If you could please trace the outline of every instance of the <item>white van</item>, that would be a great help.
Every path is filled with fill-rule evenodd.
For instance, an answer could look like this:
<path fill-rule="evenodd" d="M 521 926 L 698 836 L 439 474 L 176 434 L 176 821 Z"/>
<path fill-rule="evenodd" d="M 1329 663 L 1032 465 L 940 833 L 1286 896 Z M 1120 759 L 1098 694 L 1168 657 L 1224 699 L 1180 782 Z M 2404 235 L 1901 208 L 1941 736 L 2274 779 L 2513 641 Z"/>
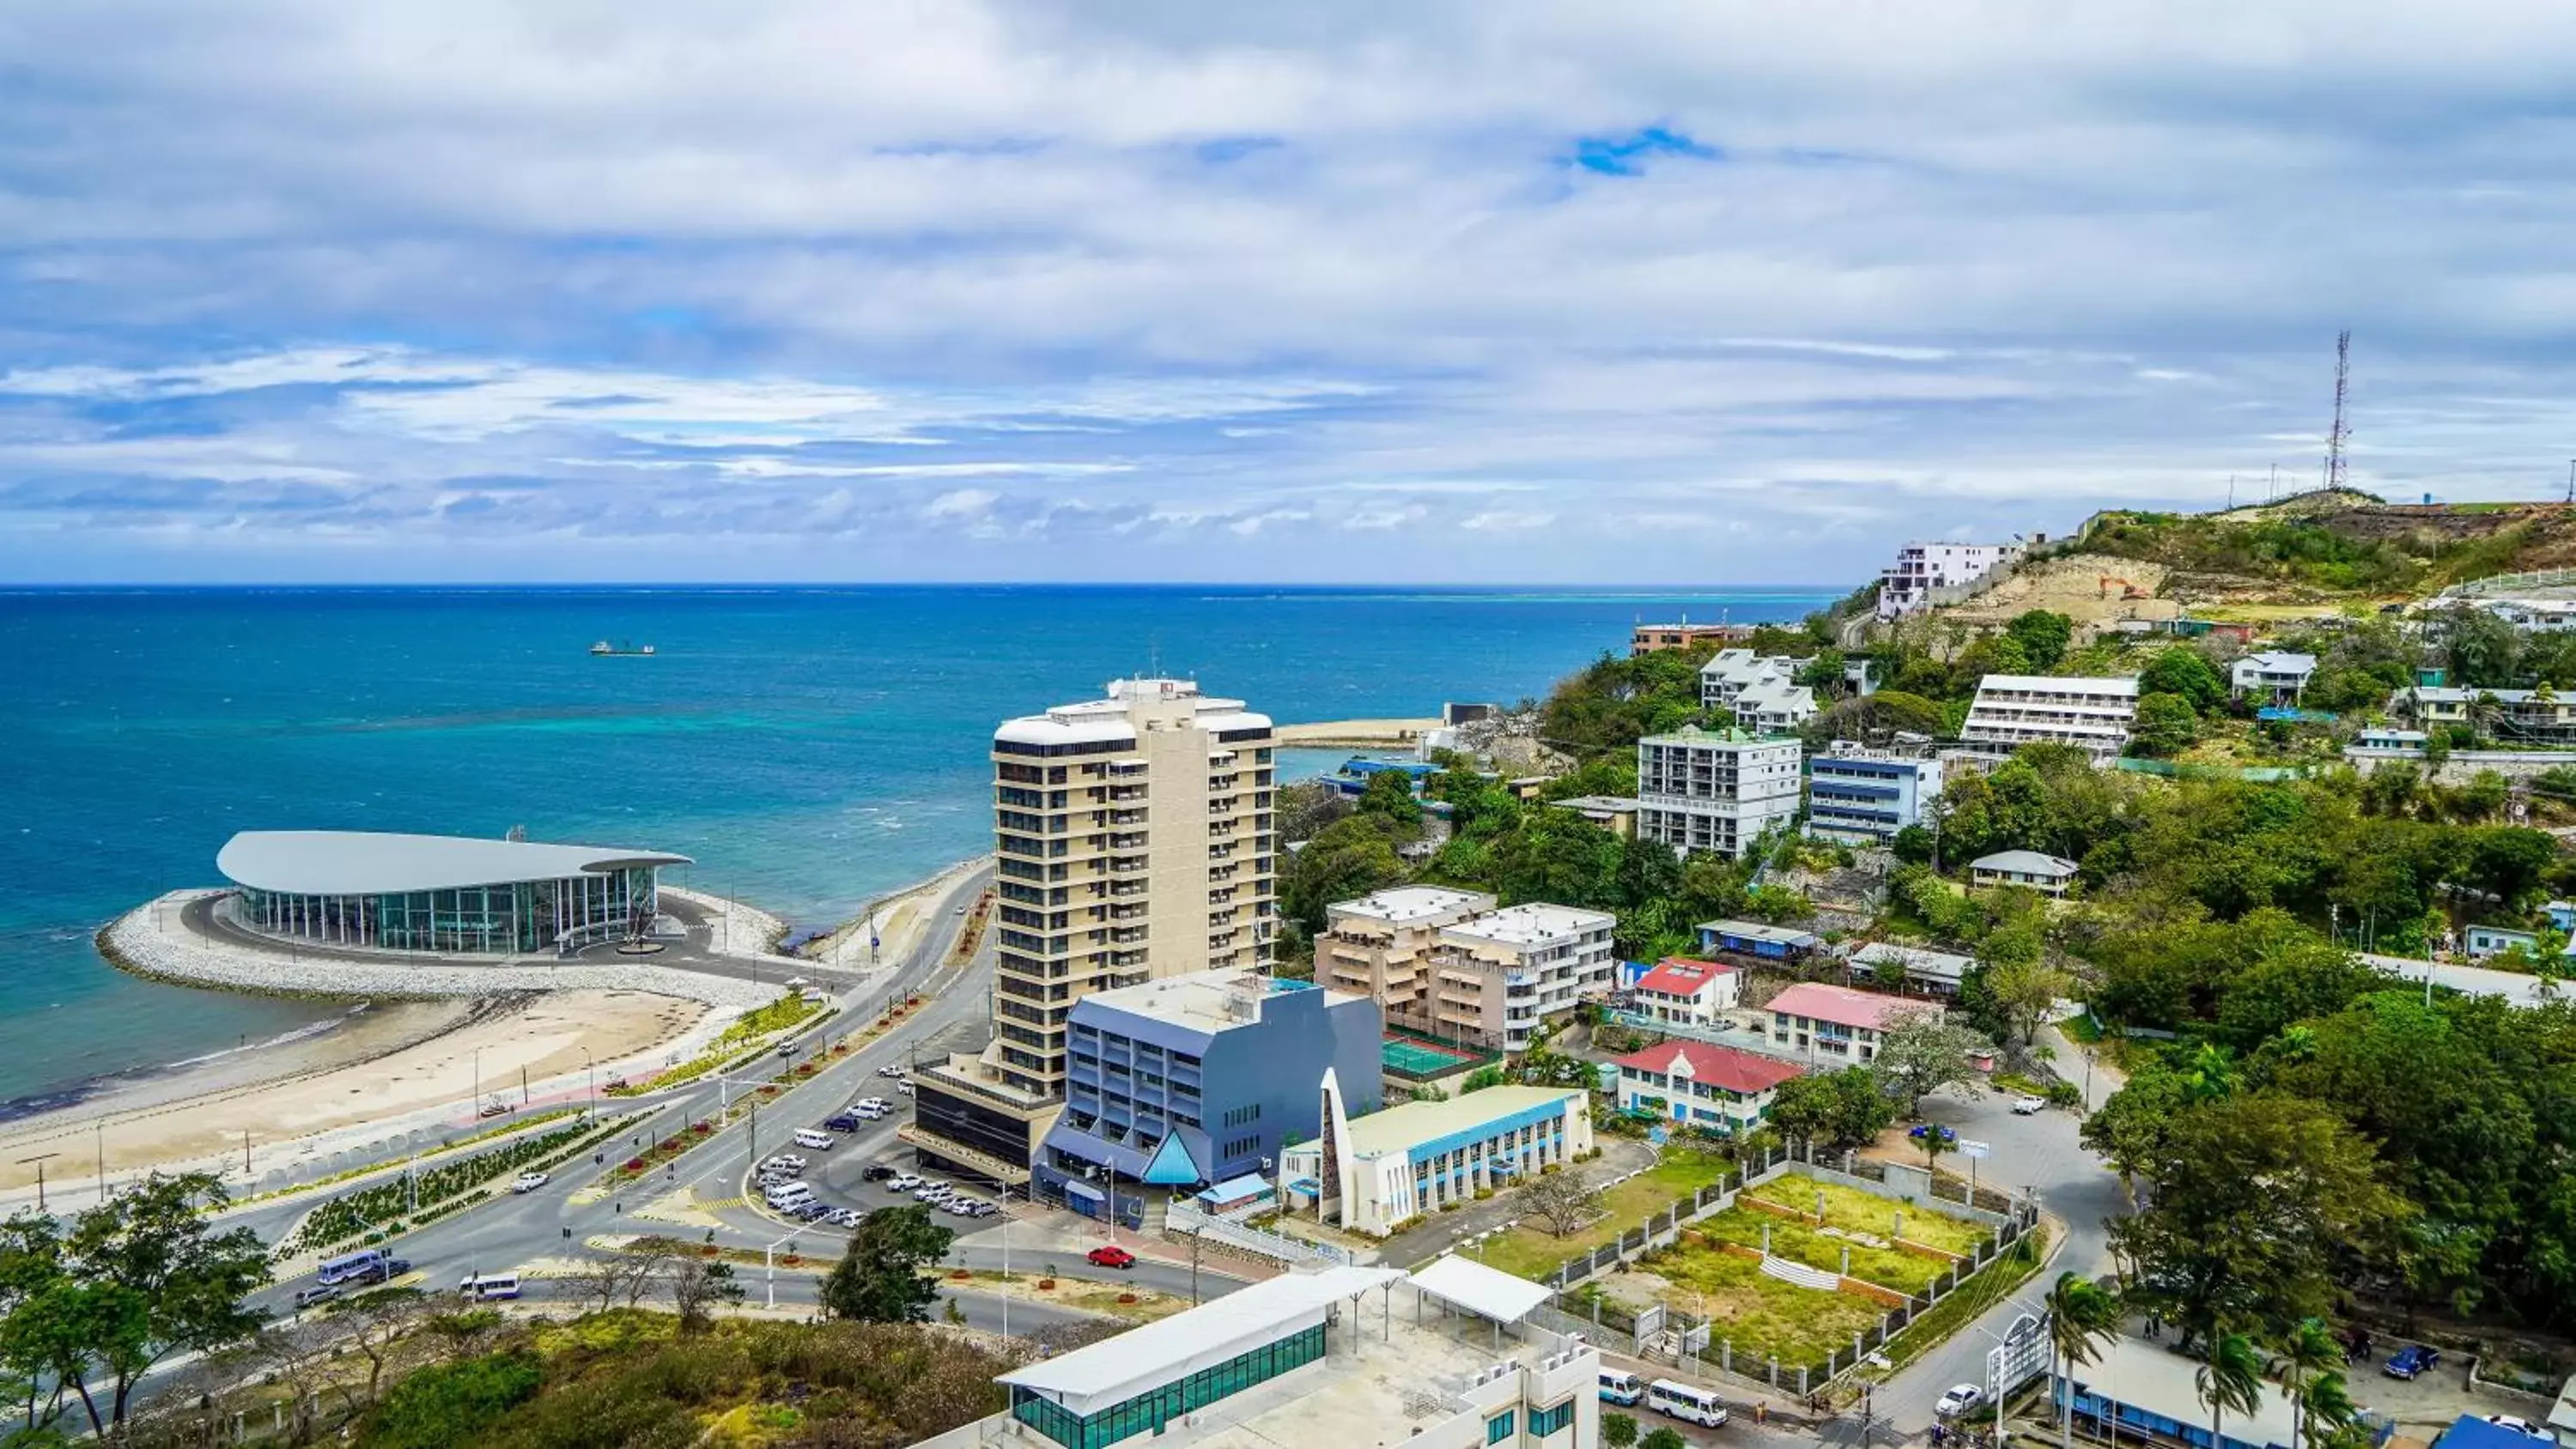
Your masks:
<path fill-rule="evenodd" d="M 1645 1397 L 1646 1384 L 1632 1373 L 1604 1368 L 1598 1374 L 1599 1396 L 1602 1401 L 1623 1407 L 1636 1405 Z"/>
<path fill-rule="evenodd" d="M 459 1283 L 459 1293 L 472 1301 L 515 1300 L 521 1296 L 521 1284 L 517 1273 L 469 1275 Z"/>
<path fill-rule="evenodd" d="M 1647 1389 L 1647 1402 L 1649 1407 L 1668 1416 L 1684 1421 L 1710 1427 L 1722 1426 L 1728 1421 L 1728 1414 L 1724 1402 L 1714 1392 L 1668 1380 L 1657 1379 Z"/>
<path fill-rule="evenodd" d="M 814 1198 L 813 1188 L 801 1182 L 790 1182 L 767 1190 L 764 1195 L 767 1202 L 772 1208 L 787 1208 Z"/>
<path fill-rule="evenodd" d="M 813 1150 L 829 1150 L 835 1146 L 838 1139 L 828 1132 L 810 1128 L 797 1130 L 792 1133 L 792 1139 L 796 1145 Z"/>

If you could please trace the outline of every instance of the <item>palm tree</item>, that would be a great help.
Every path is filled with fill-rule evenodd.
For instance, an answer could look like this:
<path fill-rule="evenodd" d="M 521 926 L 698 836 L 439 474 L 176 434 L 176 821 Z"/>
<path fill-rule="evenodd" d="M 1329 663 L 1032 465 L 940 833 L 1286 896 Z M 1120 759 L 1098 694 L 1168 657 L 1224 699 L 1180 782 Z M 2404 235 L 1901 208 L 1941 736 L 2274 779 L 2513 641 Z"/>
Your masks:
<path fill-rule="evenodd" d="M 2343 1361 L 2342 1348 L 2322 1321 L 2311 1316 L 2298 1322 L 2276 1346 L 2281 1356 L 2282 1382 L 2294 1408 L 2290 1449 L 2299 1449 L 2306 1397 L 2314 1383 Z"/>
<path fill-rule="evenodd" d="M 2062 1449 L 2072 1449 L 2073 1373 L 2098 1359 L 2100 1344 L 2118 1333 L 2122 1311 L 2118 1295 L 2072 1271 L 2062 1272 L 2045 1298 L 2051 1353 L 2064 1367 L 2062 1405 Z"/>
<path fill-rule="evenodd" d="M 2338 1428 L 2350 1424 L 2360 1410 L 2350 1397 L 2345 1376 L 2340 1370 L 2332 1370 L 2319 1375 L 2308 1383 L 2299 1410 L 2299 1417 L 2307 1431 L 2311 1444 L 2318 1442 L 2318 1431 L 2327 1428 Z"/>
<path fill-rule="evenodd" d="M 2224 1412 L 2231 1409 L 2246 1417 L 2254 1413 L 2259 1403 L 2262 1361 L 2251 1340 L 2243 1334 L 2212 1332 L 2208 1344 L 2208 1357 L 2195 1374 L 2195 1385 L 2199 1400 L 2210 1408 L 2212 1415 L 2212 1449 L 2223 1449 L 2221 1430 Z"/>

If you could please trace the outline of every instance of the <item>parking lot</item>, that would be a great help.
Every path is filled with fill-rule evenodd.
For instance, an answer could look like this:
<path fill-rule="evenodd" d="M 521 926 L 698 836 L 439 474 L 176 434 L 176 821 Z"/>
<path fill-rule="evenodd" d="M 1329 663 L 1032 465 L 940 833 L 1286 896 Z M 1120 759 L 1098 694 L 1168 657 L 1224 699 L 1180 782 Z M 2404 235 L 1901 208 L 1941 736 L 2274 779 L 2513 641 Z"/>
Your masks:
<path fill-rule="evenodd" d="M 814 1123 L 788 1128 L 745 1181 L 745 1199 L 785 1223 L 803 1222 L 819 1229 L 851 1229 L 868 1213 L 899 1206 L 930 1206 L 960 1232 L 1000 1211 L 995 1193 L 913 1170 L 910 1151 L 894 1137 L 910 1106 L 909 1084 L 899 1069 L 881 1072 L 850 1102 Z"/>

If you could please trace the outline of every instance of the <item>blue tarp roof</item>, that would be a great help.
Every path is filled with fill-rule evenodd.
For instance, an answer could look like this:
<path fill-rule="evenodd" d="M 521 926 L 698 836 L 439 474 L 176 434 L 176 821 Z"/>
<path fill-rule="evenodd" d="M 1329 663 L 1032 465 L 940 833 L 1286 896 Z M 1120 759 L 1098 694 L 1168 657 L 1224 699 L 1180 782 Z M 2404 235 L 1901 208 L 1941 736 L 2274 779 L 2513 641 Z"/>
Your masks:
<path fill-rule="evenodd" d="M 1201 1192 L 1198 1197 L 1213 1202 L 1225 1202 L 1256 1196 L 1269 1191 L 1271 1186 L 1268 1180 L 1256 1174 L 1245 1174 L 1221 1182 Z"/>
<path fill-rule="evenodd" d="M 2476 1415 L 2463 1413 L 2436 1441 L 2444 1449 L 2533 1449 L 2538 1441 L 2514 1430 L 2490 1423 Z"/>

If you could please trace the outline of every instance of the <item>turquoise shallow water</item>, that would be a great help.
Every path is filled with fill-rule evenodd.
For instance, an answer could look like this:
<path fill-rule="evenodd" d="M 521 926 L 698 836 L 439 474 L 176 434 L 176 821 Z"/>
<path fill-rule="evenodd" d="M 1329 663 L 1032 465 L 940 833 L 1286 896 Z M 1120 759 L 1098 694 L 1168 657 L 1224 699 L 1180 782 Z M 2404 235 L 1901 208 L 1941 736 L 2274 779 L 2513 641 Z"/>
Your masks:
<path fill-rule="evenodd" d="M 1795 618 L 1841 590 L 1578 592 L 1035 587 L 544 590 L 188 590 L 0 593 L 0 1100 L 235 1047 L 314 1021 L 314 1008 L 151 986 L 107 969 L 89 945 L 96 926 L 161 889 L 214 883 L 213 854 L 235 829 L 304 827 L 500 834 L 679 850 L 698 860 L 680 883 L 739 894 L 805 925 L 845 918 L 868 899 L 986 847 L 988 732 L 999 718 L 1094 694 L 1106 678 L 1159 666 L 1291 722 L 1434 712 L 1442 700 L 1516 700 L 1625 639 L 1636 618 Z M 656 657 L 590 658 L 598 638 L 656 644 Z M 1301 753 L 1294 764 L 1318 770 L 1339 755 Z"/>

